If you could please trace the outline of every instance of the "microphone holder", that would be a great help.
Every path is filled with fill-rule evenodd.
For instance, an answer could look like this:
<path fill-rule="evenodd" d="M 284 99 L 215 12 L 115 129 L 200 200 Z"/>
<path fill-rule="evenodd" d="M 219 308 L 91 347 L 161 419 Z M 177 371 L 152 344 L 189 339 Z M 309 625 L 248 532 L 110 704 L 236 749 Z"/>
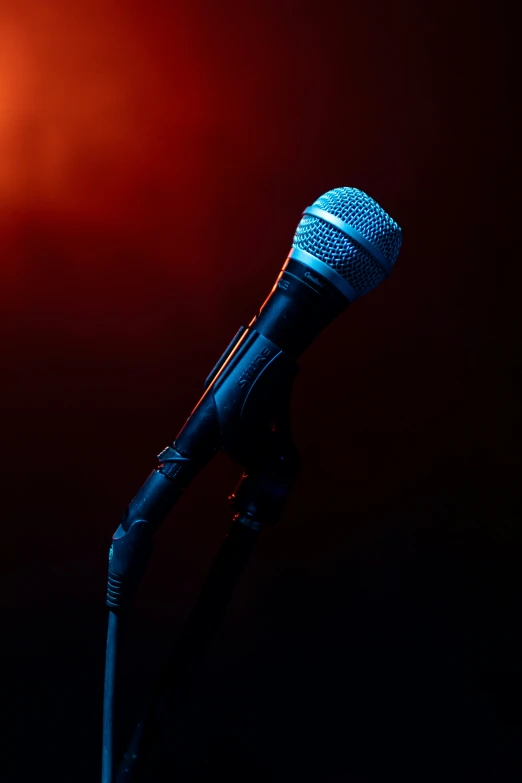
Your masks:
<path fill-rule="evenodd" d="M 233 427 L 222 427 L 222 433 L 230 437 L 221 446 L 233 459 L 246 467 L 234 492 L 229 498 L 234 511 L 233 523 L 209 572 L 203 587 L 177 642 L 158 679 L 152 695 L 114 777 L 113 728 L 114 696 L 121 620 L 131 593 L 143 571 L 152 548 L 150 519 L 163 517 L 180 493 L 168 478 L 170 474 L 179 475 L 178 468 L 193 471 L 185 446 L 192 443 L 192 430 L 186 426 L 177 440 L 160 455 L 161 465 L 149 478 L 129 507 L 127 514 L 133 520 L 125 531 L 121 524 L 113 538 L 110 557 L 107 603 L 110 608 L 105 677 L 102 764 L 102 783 L 134 783 L 153 780 L 151 766 L 157 767 L 169 708 L 186 694 L 212 638 L 219 626 L 231 597 L 258 538 L 262 525 L 274 525 L 281 515 L 286 498 L 297 476 L 300 460 L 291 436 L 290 415 L 290 397 L 292 384 L 299 367 L 280 354 L 279 368 L 264 385 L 258 384 L 257 399 L 249 410 L 243 403 Z M 229 397 L 223 397 L 223 403 L 218 399 L 217 410 L 226 410 L 225 403 Z M 148 509 L 145 515 L 137 512 Z"/>

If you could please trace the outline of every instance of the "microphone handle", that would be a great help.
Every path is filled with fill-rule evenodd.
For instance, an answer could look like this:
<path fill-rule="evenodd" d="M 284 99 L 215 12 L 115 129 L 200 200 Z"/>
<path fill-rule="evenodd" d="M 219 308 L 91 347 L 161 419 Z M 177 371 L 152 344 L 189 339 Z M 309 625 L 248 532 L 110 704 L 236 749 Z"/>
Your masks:
<path fill-rule="evenodd" d="M 347 307 L 348 301 L 330 281 L 294 258 L 289 257 L 258 314 L 247 327 L 242 326 L 206 380 L 204 393 L 171 446 L 166 447 L 158 456 L 159 463 L 130 503 L 113 537 L 110 553 L 107 605 L 115 611 L 121 607 L 143 573 L 152 549 L 152 534 L 194 477 L 221 448 L 244 467 L 251 468 L 263 458 L 276 420 L 281 434 L 291 451 L 289 408 L 292 385 L 299 368 L 295 360 L 325 326 Z"/>
<path fill-rule="evenodd" d="M 261 334 L 272 341 L 296 360 L 325 327 L 347 308 L 349 300 L 331 280 L 295 258 L 289 255 L 269 295 L 261 307 L 258 315 L 251 323 Z M 325 264 L 317 262 L 321 269 L 342 282 L 342 278 Z"/>

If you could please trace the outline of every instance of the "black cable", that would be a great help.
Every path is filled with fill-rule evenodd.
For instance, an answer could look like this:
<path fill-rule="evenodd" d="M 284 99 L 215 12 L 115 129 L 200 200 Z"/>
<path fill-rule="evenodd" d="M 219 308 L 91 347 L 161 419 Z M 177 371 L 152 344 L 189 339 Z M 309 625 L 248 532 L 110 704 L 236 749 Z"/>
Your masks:
<path fill-rule="evenodd" d="M 112 783 L 114 766 L 113 751 L 114 738 L 113 733 L 114 706 L 115 700 L 115 685 L 119 632 L 119 618 L 115 612 L 109 610 L 106 653 L 104 689 L 103 714 L 102 757 L 102 783 Z"/>
<path fill-rule="evenodd" d="M 160 754 L 165 732 L 169 729 L 163 725 L 167 713 L 180 697 L 183 690 L 189 688 L 207 650 L 209 642 L 218 628 L 237 584 L 245 568 L 259 535 L 259 525 L 251 527 L 236 520 L 226 537 L 214 562 L 177 643 L 158 678 L 153 695 L 144 712 L 116 774 L 115 783 L 128 783 L 147 780 L 156 764 L 161 764 Z M 170 757 L 168 764 L 174 763 Z"/>

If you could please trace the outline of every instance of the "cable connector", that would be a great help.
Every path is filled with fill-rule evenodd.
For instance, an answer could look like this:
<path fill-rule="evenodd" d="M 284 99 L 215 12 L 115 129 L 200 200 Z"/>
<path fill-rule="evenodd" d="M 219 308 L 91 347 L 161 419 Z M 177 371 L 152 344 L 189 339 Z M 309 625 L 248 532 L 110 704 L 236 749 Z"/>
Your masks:
<path fill-rule="evenodd" d="M 152 525 L 145 519 L 135 519 L 126 533 L 121 523 L 114 534 L 109 552 L 109 566 L 106 603 L 108 607 L 114 611 L 121 609 L 123 605 L 129 598 L 145 570 L 152 551 Z"/>

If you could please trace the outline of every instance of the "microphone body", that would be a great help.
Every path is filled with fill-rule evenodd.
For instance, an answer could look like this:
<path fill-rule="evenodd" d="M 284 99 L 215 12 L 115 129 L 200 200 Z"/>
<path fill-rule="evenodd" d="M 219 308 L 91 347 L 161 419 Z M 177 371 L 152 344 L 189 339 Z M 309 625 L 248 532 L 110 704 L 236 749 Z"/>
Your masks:
<path fill-rule="evenodd" d="M 391 270 L 401 243 L 400 228 L 372 199 L 356 189 L 342 188 L 327 193 L 306 210 L 295 235 L 292 249 L 270 293 L 248 326 L 241 327 L 205 381 L 203 394 L 174 441 L 158 455 L 159 463 L 129 505 L 114 535 L 110 552 L 107 604 L 113 610 L 121 606 L 128 590 L 142 573 L 150 551 L 153 532 L 199 470 L 221 449 L 246 468 L 242 481 L 231 498 L 240 520 L 256 529 L 262 523 L 273 524 L 280 515 L 284 499 L 295 479 L 300 460 L 292 441 L 290 422 L 290 400 L 293 381 L 299 369 L 296 360 L 323 329 L 358 297 L 377 285 Z"/>
<path fill-rule="evenodd" d="M 289 416 L 291 388 L 299 368 L 295 360 L 325 326 L 349 304 L 334 287 L 317 276 L 305 277 L 308 269 L 290 258 L 257 315 L 247 327 L 241 327 L 205 381 L 203 394 L 172 445 L 165 448 L 158 456 L 159 463 L 130 503 L 113 538 L 109 571 L 108 606 L 113 609 L 120 607 L 128 588 L 132 588 L 141 575 L 151 552 L 151 535 L 199 471 L 221 448 L 253 474 L 257 463 L 263 463 L 266 474 L 270 450 L 278 472 L 282 498 L 286 495 L 297 472 L 299 460 L 291 439 Z M 256 503 L 256 524 L 276 521 L 283 505 L 272 501 L 261 511 Z M 284 461 L 284 477 L 280 466 Z"/>

